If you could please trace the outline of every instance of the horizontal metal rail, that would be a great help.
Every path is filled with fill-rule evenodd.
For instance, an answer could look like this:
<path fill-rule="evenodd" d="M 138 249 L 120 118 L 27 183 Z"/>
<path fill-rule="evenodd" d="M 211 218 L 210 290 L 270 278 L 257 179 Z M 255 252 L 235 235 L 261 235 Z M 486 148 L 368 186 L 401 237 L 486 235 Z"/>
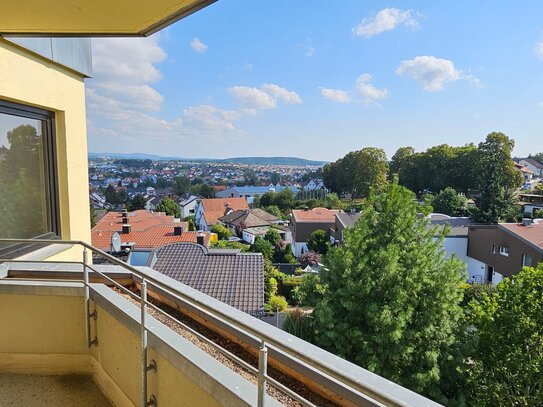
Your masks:
<path fill-rule="evenodd" d="M 25 244 L 64 245 L 78 245 L 106 259 L 111 263 L 119 266 L 127 270 L 144 281 L 169 292 L 174 292 L 176 296 L 223 321 L 229 323 L 237 329 L 258 339 L 264 343 L 284 352 L 291 358 L 296 359 L 315 368 L 323 374 L 335 380 L 361 395 L 369 401 L 378 402 L 390 406 L 399 406 L 406 405 L 395 397 L 381 392 L 377 389 L 367 386 L 360 381 L 348 376 L 324 363 L 318 358 L 299 351 L 293 346 L 278 341 L 272 336 L 258 330 L 248 324 L 231 317 L 228 313 L 209 306 L 204 302 L 178 291 L 148 275 L 144 275 L 138 269 L 83 241 L 75 240 L 35 239 L 12 239 L 0 238 L 0 243 Z M 10 259 L 0 259 L 0 263 L 14 261 Z M 40 261 L 29 261 L 29 263 L 40 263 Z M 103 274 L 94 269 L 92 270 L 103 276 Z M 86 267 L 90 267 L 87 263 Z"/>

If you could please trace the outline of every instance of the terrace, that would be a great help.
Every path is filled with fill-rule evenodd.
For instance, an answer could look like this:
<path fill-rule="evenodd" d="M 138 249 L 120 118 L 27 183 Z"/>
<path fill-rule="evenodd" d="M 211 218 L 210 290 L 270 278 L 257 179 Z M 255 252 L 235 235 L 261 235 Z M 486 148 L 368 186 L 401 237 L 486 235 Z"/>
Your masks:
<path fill-rule="evenodd" d="M 0 260 L 0 324 L 10 327 L 0 338 L 0 387 L 8 392 L 8 399 L 25 400 L 29 393 L 40 395 L 40 388 L 47 387 L 59 400 L 81 400 L 78 405 L 91 405 L 103 395 L 115 406 L 222 405 L 268 405 L 430 406 L 436 404 L 406 389 L 146 267 L 135 268 L 83 242 L 33 239 L 32 243 L 52 247 L 66 246 L 82 252 L 81 261 L 48 261 L 25 258 Z M 62 383 L 78 382 L 76 395 L 64 395 Z M 93 265 L 88 262 L 91 253 L 105 258 L 110 265 Z M 4 384 L 21 374 L 27 375 L 17 388 Z M 17 239 L 0 239 L 1 244 L 22 244 L 30 241 Z M 188 339 L 187 331 L 199 341 Z M 47 381 L 57 382 L 57 386 L 49 386 Z"/>

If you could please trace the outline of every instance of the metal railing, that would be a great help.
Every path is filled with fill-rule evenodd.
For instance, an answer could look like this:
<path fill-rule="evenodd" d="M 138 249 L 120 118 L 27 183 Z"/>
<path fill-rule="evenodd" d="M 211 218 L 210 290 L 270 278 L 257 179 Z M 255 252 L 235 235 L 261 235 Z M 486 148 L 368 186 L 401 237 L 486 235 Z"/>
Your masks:
<path fill-rule="evenodd" d="M 315 406 L 315 405 L 273 378 L 267 373 L 268 357 L 268 347 L 270 346 L 285 353 L 288 357 L 302 362 L 316 369 L 320 372 L 359 394 L 371 404 L 394 406 L 407 405 L 398 398 L 397 392 L 391 395 L 369 386 L 365 386 L 362 382 L 351 377 L 325 363 L 315 356 L 301 352 L 293 347 L 279 341 L 271 335 L 256 329 L 247 322 L 237 320 L 226 312 L 208 305 L 204 302 L 177 290 L 143 273 L 136 268 L 85 242 L 73 240 L 25 239 L 10 239 L 0 238 L 0 243 L 24 244 L 63 245 L 79 246 L 83 247 L 82 262 L 54 262 L 59 263 L 82 264 L 83 280 L 76 280 L 83 283 L 85 300 L 86 332 L 87 347 L 98 346 L 98 337 L 92 335 L 91 321 L 97 318 L 96 310 L 90 311 L 90 294 L 89 269 L 140 303 L 141 313 L 140 325 L 141 329 L 141 403 L 142 407 L 157 406 L 157 399 L 155 395 L 148 397 L 147 376 L 150 371 L 156 372 L 157 366 L 154 361 L 148 361 L 147 352 L 148 348 L 147 337 L 147 306 L 182 326 L 200 339 L 213 346 L 223 355 L 257 376 L 258 399 L 256 406 L 263 407 L 266 403 L 267 385 L 271 385 L 305 406 Z M 261 343 L 258 354 L 258 369 L 238 357 L 177 319 L 148 300 L 147 293 L 149 284 L 176 296 L 200 310 L 234 326 L 238 330 L 257 339 Z M 134 293 L 88 263 L 88 250 L 129 271 L 138 278 L 133 281 L 140 283 L 140 296 Z M 18 262 L 33 263 L 33 260 L 0 259 L 0 263 Z M 35 263 L 48 263 L 48 261 L 39 261 Z"/>

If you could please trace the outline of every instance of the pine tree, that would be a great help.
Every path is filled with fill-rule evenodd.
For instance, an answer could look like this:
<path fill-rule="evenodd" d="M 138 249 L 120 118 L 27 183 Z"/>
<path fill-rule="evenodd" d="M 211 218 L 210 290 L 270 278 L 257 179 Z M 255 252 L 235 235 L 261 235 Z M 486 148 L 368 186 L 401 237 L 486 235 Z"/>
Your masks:
<path fill-rule="evenodd" d="M 330 249 L 325 259 L 325 267 L 321 271 L 321 281 L 326 291 L 315 307 L 316 344 L 336 354 L 391 380 L 421 393 L 437 397 L 440 377 L 440 363 L 447 355 L 447 349 L 454 341 L 454 328 L 462 314 L 459 304 L 462 298 L 463 265 L 457 258 L 446 258 L 441 239 L 434 240 L 435 230 L 429 229 L 427 219 L 417 216 L 417 206 L 412 192 L 394 182 L 390 184 L 378 195 L 372 194 L 364 204 L 360 219 L 352 230 L 346 230 L 344 246 Z"/>

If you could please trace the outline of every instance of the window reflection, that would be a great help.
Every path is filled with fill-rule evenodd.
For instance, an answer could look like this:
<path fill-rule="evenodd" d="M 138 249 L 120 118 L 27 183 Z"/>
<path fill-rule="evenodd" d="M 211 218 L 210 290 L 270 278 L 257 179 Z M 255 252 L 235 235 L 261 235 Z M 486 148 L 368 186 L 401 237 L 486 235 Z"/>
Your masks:
<path fill-rule="evenodd" d="M 43 135 L 45 126 L 43 121 L 34 119 L 19 117 L 4 113 L 0 113 L 0 237 L 15 238 L 30 238 L 43 235 L 51 231 L 48 213 L 48 198 L 45 169 Z"/>

